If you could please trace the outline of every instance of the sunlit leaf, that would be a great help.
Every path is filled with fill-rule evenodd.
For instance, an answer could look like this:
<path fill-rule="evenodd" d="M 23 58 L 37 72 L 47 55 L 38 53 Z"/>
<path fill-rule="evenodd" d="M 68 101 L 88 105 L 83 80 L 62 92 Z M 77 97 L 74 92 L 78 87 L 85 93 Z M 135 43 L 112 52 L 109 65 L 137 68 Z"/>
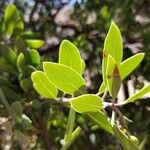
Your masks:
<path fill-rule="evenodd" d="M 27 45 L 31 47 L 32 48 L 38 49 L 39 48 L 43 46 L 44 45 L 44 41 L 43 40 L 33 39 L 30 39 L 26 40 Z"/>
<path fill-rule="evenodd" d="M 29 117 L 24 114 L 22 114 L 21 119 L 21 125 L 24 131 L 27 131 L 31 129 L 32 127 L 32 122 Z"/>
<path fill-rule="evenodd" d="M 25 57 L 23 53 L 20 53 L 17 58 L 17 59 L 16 63 L 18 71 L 21 72 L 25 69 Z"/>
<path fill-rule="evenodd" d="M 66 65 L 75 70 L 80 74 L 82 73 L 82 61 L 79 51 L 75 45 L 67 40 L 65 40 L 61 43 L 59 51 L 59 63 L 62 64 Z"/>
<path fill-rule="evenodd" d="M 27 31 L 23 31 L 22 33 L 21 31 L 21 37 L 22 37 L 26 39 L 32 39 L 39 38 L 41 34 L 40 33 L 40 32 Z"/>
<path fill-rule="evenodd" d="M 32 65 L 36 65 L 35 66 L 40 64 L 40 56 L 37 50 L 33 49 L 29 51 L 29 55 L 30 59 Z"/>
<path fill-rule="evenodd" d="M 107 35 L 104 43 L 104 54 L 107 55 L 109 54 L 113 57 L 117 64 L 119 64 L 122 60 L 123 50 L 122 39 L 121 34 L 119 28 L 115 25 L 116 24 L 112 22 Z"/>
<path fill-rule="evenodd" d="M 104 93 L 107 88 L 104 82 L 102 82 L 102 84 L 100 86 L 99 90 L 99 94 L 100 94 Z"/>
<path fill-rule="evenodd" d="M 121 63 L 122 59 L 123 52 L 122 39 L 121 34 L 118 27 L 112 22 L 107 35 L 105 39 L 104 45 L 103 58 L 102 66 L 103 78 L 105 85 L 107 81 L 106 80 L 107 76 L 106 78 L 106 70 L 107 64 L 108 54 L 112 56 L 117 64 L 118 66 Z"/>
<path fill-rule="evenodd" d="M 86 114 L 101 127 L 101 128 L 110 133 L 113 134 L 113 130 L 111 125 L 108 120 L 108 119 L 104 113 L 100 111 L 96 112 Z"/>
<path fill-rule="evenodd" d="M 101 109 L 102 109 L 102 102 L 101 98 L 93 94 L 87 94 L 85 95 L 79 96 L 71 99 L 70 101 L 71 105 L 75 111 L 79 112 L 80 113 L 91 112 L 95 112 Z"/>
<path fill-rule="evenodd" d="M 86 66 L 85 62 L 82 58 L 82 69 L 81 74 L 83 74 L 85 70 Z"/>
<path fill-rule="evenodd" d="M 140 90 L 134 94 L 122 103 L 124 104 L 131 103 L 136 101 L 139 100 L 140 100 L 140 98 L 144 96 L 146 94 L 150 93 L 150 85 L 148 85 L 144 87 Z"/>
<path fill-rule="evenodd" d="M 19 15 L 19 13 L 15 5 L 11 4 L 7 6 L 5 12 L 5 18 L 4 16 L 5 20 L 5 24 L 6 28 L 8 34 L 10 35 L 12 34 L 14 29 L 16 28 L 22 30 L 24 27 L 24 25 Z"/>
<path fill-rule="evenodd" d="M 121 78 L 122 80 L 127 76 L 140 64 L 144 57 L 144 53 L 139 53 L 127 59 L 121 63 L 119 67 Z"/>
<path fill-rule="evenodd" d="M 107 68 L 106 72 L 107 78 L 107 87 L 110 94 L 113 98 L 114 99 L 115 99 L 119 91 L 121 83 L 121 80 L 119 70 L 117 65 L 115 61 L 111 55 L 108 56 Z"/>
<path fill-rule="evenodd" d="M 45 72 L 47 76 L 50 81 L 51 82 L 60 90 L 66 93 L 73 95 L 79 95 L 84 93 L 85 87 L 85 82 L 81 75 L 76 72 L 76 71 L 69 67 L 65 65 L 49 62 L 44 62 L 43 65 L 44 72 Z"/>
<path fill-rule="evenodd" d="M 47 98 L 56 98 L 57 96 L 58 91 L 57 90 L 55 86 L 49 81 L 45 73 L 41 71 L 37 71 L 33 72 L 31 76 L 33 83 L 33 85 L 36 91 L 41 95 Z"/>

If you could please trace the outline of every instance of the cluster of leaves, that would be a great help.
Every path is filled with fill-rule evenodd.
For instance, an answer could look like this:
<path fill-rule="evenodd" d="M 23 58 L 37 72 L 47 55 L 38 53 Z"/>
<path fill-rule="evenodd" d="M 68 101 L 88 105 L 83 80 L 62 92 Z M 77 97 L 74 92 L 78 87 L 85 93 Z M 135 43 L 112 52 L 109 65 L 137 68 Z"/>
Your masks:
<path fill-rule="evenodd" d="M 24 30 L 24 24 L 20 15 L 19 12 L 14 5 L 11 4 L 6 7 L 4 17 L 1 17 L 0 24 L 1 24 L 0 33 L 0 97 L 1 115 L 7 117 L 7 113 L 13 120 L 9 122 L 15 132 L 9 134 L 14 134 L 21 143 L 23 142 L 22 139 L 24 139 L 24 134 L 21 132 L 27 132 L 31 127 L 31 121 L 23 112 L 24 109 L 21 103 L 25 103 L 27 96 L 25 96 L 25 100 L 23 95 L 28 93 L 33 90 L 31 81 L 30 76 L 33 71 L 40 67 L 40 56 L 37 50 L 37 48 L 41 47 L 44 43 L 41 39 L 36 39 L 32 33 L 26 32 Z"/>
<path fill-rule="evenodd" d="M 116 99 L 121 83 L 125 77 L 135 69 L 142 60 L 145 54 L 141 53 L 137 54 L 122 62 L 123 51 L 122 40 L 120 32 L 116 25 L 112 22 L 104 44 L 103 59 L 102 63 L 103 75 L 103 82 L 97 94 L 89 94 L 85 79 L 82 76 L 85 69 L 85 63 L 78 50 L 74 44 L 66 40 L 63 41 L 60 46 L 59 57 L 59 63 L 45 62 L 43 64 L 44 71 L 35 71 L 42 68 L 40 56 L 37 50 L 45 43 L 41 40 L 35 38 L 39 38 L 38 34 L 30 32 L 25 32 L 23 22 L 20 14 L 14 5 L 8 5 L 5 11 L 4 17 L 1 15 L 0 22 L 1 26 L 0 31 L 0 108 L 0 115 L 9 118 L 7 122 L 12 129 L 10 134 L 22 145 L 28 145 L 29 141 L 25 135 L 32 135 L 32 133 L 38 135 L 37 145 L 41 148 L 46 147 L 47 149 L 53 146 L 58 148 L 60 145 L 60 141 L 63 146 L 62 149 L 66 149 L 72 144 L 74 140 L 82 137 L 83 135 L 84 126 L 91 126 L 90 134 L 96 126 L 93 126 L 93 122 L 88 120 L 87 118 L 92 119 L 100 127 L 117 138 L 125 149 L 137 149 L 137 138 L 131 135 L 130 134 L 126 126 L 126 119 L 119 110 L 118 107 L 137 100 L 150 91 L 149 85 L 130 97 L 122 103 L 118 103 Z M 92 56 L 90 63 L 86 60 L 86 65 L 95 64 L 96 58 L 99 58 L 99 51 L 96 51 L 91 50 L 91 53 L 87 52 L 90 50 L 87 43 L 94 44 L 94 50 L 98 47 L 99 50 L 99 41 L 102 37 L 97 40 L 97 36 L 92 34 L 92 30 L 99 28 L 99 21 L 94 25 L 88 25 L 85 23 L 88 15 L 78 15 L 82 12 L 87 14 L 89 9 L 84 10 L 77 6 L 77 20 L 83 20 L 80 25 L 83 29 L 70 25 L 59 25 L 54 21 L 55 17 L 51 15 L 49 16 L 49 12 L 52 8 L 48 2 L 45 8 L 48 10 L 48 17 L 45 19 L 35 22 L 30 21 L 29 24 L 25 24 L 27 27 L 36 31 L 38 30 L 43 34 L 43 39 L 49 29 L 52 35 L 56 31 L 58 26 L 65 29 L 71 28 L 76 30 L 74 43 L 80 47 L 85 49 L 89 56 Z M 110 14 L 108 7 L 104 6 L 100 11 L 96 9 L 97 15 L 104 21 L 101 21 L 101 27 L 100 31 L 107 29 L 111 19 L 113 17 L 115 8 Z M 105 102 L 104 96 L 100 96 L 108 90 L 112 98 L 111 103 Z M 116 113 L 115 121 L 106 112 L 108 107 L 110 107 L 113 113 L 112 114 Z M 97 7 L 98 4 L 94 5 L 97 1 L 91 3 L 89 0 L 86 4 L 86 8 L 91 7 L 92 4 Z M 40 96 L 34 91 L 30 77 L 32 72 L 34 72 L 32 75 L 33 86 L 41 96 Z M 70 108 L 67 128 L 66 130 L 67 114 L 68 116 L 67 108 Z M 63 137 L 64 129 L 66 129 L 65 139 L 61 141 Z M 84 139 L 83 146 L 85 149 L 85 135 L 82 140 Z M 79 125 L 74 131 L 74 124 Z M 44 145 L 38 145 L 42 140 Z M 36 2 L 43 4 L 40 0 Z M 43 26 L 38 26 L 40 22 Z M 61 41 L 63 36 L 59 36 Z M 50 16 L 52 16 L 51 20 L 49 21 Z M 101 70 L 98 66 L 97 70 Z M 101 137 L 100 133 L 97 137 Z M 132 141 L 136 142 L 134 145 Z M 89 143 L 90 139 L 86 142 Z M 81 19 L 78 17 L 84 17 Z M 60 9 L 58 11 L 55 16 L 56 16 Z M 93 58 L 93 53 L 95 53 Z"/>
<path fill-rule="evenodd" d="M 47 62 L 43 62 L 43 71 L 35 71 L 32 75 L 32 79 L 34 87 L 40 95 L 47 98 L 56 100 L 56 101 L 60 98 L 56 95 L 58 94 L 58 90 L 62 91 L 65 95 L 61 98 L 65 98 L 66 93 L 73 97 L 68 99 L 68 101 L 71 105 L 70 106 L 70 110 L 67 129 L 64 140 L 64 144 L 62 150 L 68 148 L 75 138 L 79 131 L 79 127 L 73 131 L 73 129 L 75 118 L 75 111 L 88 116 L 92 119 L 102 128 L 108 132 L 116 136 L 125 150 L 138 149 L 139 144 L 137 138 L 131 135 L 127 128 L 127 124 L 125 118 L 117 107 L 133 102 L 140 99 L 144 95 L 150 92 L 150 85 L 146 86 L 126 100 L 121 103 L 117 103 L 117 95 L 119 91 L 121 83 L 125 77 L 129 75 L 140 63 L 144 57 L 144 53 L 139 53 L 127 59 L 122 62 L 123 49 L 122 42 L 122 38 L 119 30 L 117 26 L 113 22 L 110 27 L 107 35 L 105 39 L 103 55 L 102 71 L 103 77 L 103 82 L 98 93 L 96 94 L 90 94 L 86 93 L 86 83 L 82 76 L 85 68 L 85 64 L 79 53 L 78 49 L 69 41 L 65 40 L 61 43 L 59 51 L 59 63 Z M 101 93 L 106 93 L 108 90 L 112 99 L 111 103 L 105 103 L 104 97 L 100 97 Z M 108 106 L 112 108 L 112 116 L 110 119 L 104 108 Z M 119 123 L 116 114 L 120 117 L 123 124 Z M 127 129 L 124 131 L 122 130 Z"/>

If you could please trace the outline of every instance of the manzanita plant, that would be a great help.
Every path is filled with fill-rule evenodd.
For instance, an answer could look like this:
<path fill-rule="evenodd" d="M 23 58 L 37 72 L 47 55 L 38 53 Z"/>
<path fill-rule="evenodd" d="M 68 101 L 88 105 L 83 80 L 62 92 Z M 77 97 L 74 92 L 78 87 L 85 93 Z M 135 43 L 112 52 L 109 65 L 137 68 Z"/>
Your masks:
<path fill-rule="evenodd" d="M 8 128 L 5 129 L 9 131 L 9 135 L 13 137 L 12 142 L 18 141 L 20 145 L 28 145 L 29 140 L 26 136 L 27 132 L 31 131 L 40 136 L 45 140 L 45 148 L 49 149 L 48 134 L 47 126 L 50 116 L 49 112 L 50 106 L 54 101 L 58 105 L 64 104 L 65 108 L 70 109 L 68 118 L 68 122 L 63 140 L 60 140 L 61 136 L 59 138 L 60 142 L 62 145 L 62 150 L 68 149 L 74 141 L 74 140 L 78 138 L 81 133 L 82 129 L 79 125 L 75 129 L 75 119 L 78 114 L 89 118 L 93 121 L 100 127 L 113 136 L 115 136 L 125 150 L 136 150 L 140 149 L 140 145 L 138 139 L 130 133 L 127 126 L 128 120 L 122 113 L 118 107 L 137 101 L 144 95 L 150 92 L 150 84 L 144 87 L 126 100 L 120 102 L 117 97 L 122 82 L 140 63 L 144 57 L 144 53 L 139 53 L 123 61 L 122 62 L 123 53 L 123 49 L 121 33 L 115 23 L 111 23 L 108 33 L 105 39 L 104 45 L 102 65 L 102 71 L 103 81 L 97 93 L 88 93 L 85 79 L 83 77 L 86 66 L 84 61 L 81 56 L 79 51 L 74 44 L 67 40 L 62 41 L 59 50 L 59 58 L 58 63 L 50 62 L 43 62 L 43 71 L 40 71 L 42 67 L 40 56 L 37 49 L 41 47 L 44 43 L 42 40 L 38 39 L 36 33 L 28 32 L 25 31 L 23 22 L 20 13 L 14 5 L 10 4 L 6 8 L 4 15 L 0 17 L 0 98 L 0 112 L 4 113 L 6 118 L 8 118 L 5 124 Z M 111 98 L 111 102 L 107 102 L 108 92 Z M 106 111 L 108 106 L 111 110 L 111 115 Z M 46 107 L 41 101 L 48 102 Z"/>
<path fill-rule="evenodd" d="M 79 135 L 81 131 L 81 127 L 74 128 L 76 113 L 80 113 L 81 115 L 86 116 L 85 115 L 94 120 L 96 124 L 117 138 L 120 143 L 125 150 L 139 150 L 139 142 L 137 138 L 131 134 L 128 128 L 127 123 L 127 119 L 122 113 L 118 107 L 137 101 L 145 94 L 150 92 L 150 84 L 144 87 L 136 93 L 124 101 L 118 102 L 117 96 L 122 82 L 141 62 L 144 57 L 144 53 L 139 53 L 125 60 L 122 60 L 123 54 L 123 47 L 121 34 L 117 26 L 112 22 L 109 29 L 108 33 L 105 39 L 104 45 L 102 65 L 102 70 L 103 82 L 101 85 L 97 94 L 86 93 L 86 82 L 83 77 L 84 72 L 85 68 L 85 64 L 77 48 L 74 44 L 67 40 L 62 41 L 59 50 L 59 58 L 58 63 L 52 62 L 43 62 L 43 71 L 37 71 L 33 72 L 31 77 L 33 82 L 33 85 L 35 89 L 43 98 L 47 98 L 51 101 L 57 101 L 61 100 L 63 102 L 69 103 L 70 112 L 69 113 L 68 122 L 66 132 L 64 138 L 62 142 L 62 150 L 67 149 Z M 110 107 L 112 112 L 110 117 L 107 113 L 105 107 Z M 111 102 L 106 102 L 108 91 L 111 98 Z M 59 94 L 60 92 L 64 92 L 63 96 Z"/>

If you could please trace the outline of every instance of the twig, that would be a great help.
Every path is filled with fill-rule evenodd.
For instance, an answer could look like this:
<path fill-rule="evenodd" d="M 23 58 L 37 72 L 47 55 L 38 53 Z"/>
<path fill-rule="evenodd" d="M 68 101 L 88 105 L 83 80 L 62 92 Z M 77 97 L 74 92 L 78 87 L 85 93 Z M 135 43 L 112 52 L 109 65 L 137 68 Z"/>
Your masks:
<path fill-rule="evenodd" d="M 71 139 L 74 126 L 75 121 L 75 117 L 76 113 L 72 107 L 70 107 L 70 109 L 68 121 L 66 132 L 65 137 L 64 139 L 66 143 Z"/>
<path fill-rule="evenodd" d="M 107 95 L 107 91 L 108 92 L 106 89 L 102 97 L 102 99 L 104 102 Z"/>
<path fill-rule="evenodd" d="M 77 127 L 75 131 L 74 131 L 70 140 L 65 144 L 63 146 L 61 149 L 62 150 L 67 150 L 77 137 L 80 135 L 81 129 L 80 127 Z"/>
<path fill-rule="evenodd" d="M 123 115 L 119 109 L 115 106 L 113 107 L 114 109 L 118 114 L 122 120 L 123 122 L 124 127 L 127 129 L 128 129 L 127 123 Z"/>

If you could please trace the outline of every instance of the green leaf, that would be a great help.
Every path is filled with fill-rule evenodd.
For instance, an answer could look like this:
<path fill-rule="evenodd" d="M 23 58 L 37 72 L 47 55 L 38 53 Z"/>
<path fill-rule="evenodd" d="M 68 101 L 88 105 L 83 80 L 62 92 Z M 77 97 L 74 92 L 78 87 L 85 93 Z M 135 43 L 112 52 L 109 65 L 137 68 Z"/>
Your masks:
<path fill-rule="evenodd" d="M 64 143 L 61 149 L 62 150 L 68 150 L 71 145 L 79 136 L 81 132 L 81 128 L 78 126 L 74 131 L 72 134 L 71 139 L 70 137 L 69 141 L 65 142 Z"/>
<path fill-rule="evenodd" d="M 121 83 L 121 80 L 119 70 L 117 65 L 115 61 L 111 55 L 109 55 L 108 58 L 107 68 L 106 72 L 107 78 L 107 87 L 110 94 L 113 98 L 114 99 L 115 99 L 119 91 Z"/>
<path fill-rule="evenodd" d="M 5 12 L 5 23 L 6 29 L 8 34 L 10 35 L 12 34 L 14 29 L 16 28 L 22 30 L 23 30 L 24 26 L 24 25 L 19 15 L 19 13 L 16 7 L 14 6 L 16 5 L 11 4 L 7 6 Z"/>
<path fill-rule="evenodd" d="M 11 64 L 15 66 L 16 64 L 17 55 L 16 54 L 12 49 L 5 44 L 1 44 L 0 48 L 1 52 L 1 53 L 7 61 Z"/>
<path fill-rule="evenodd" d="M 136 101 L 137 100 L 141 100 L 139 99 L 145 95 L 145 94 L 150 93 L 150 85 L 148 85 L 144 87 L 136 93 L 123 102 L 123 104 L 131 103 Z"/>
<path fill-rule="evenodd" d="M 31 90 L 32 85 L 31 80 L 30 78 L 25 78 L 21 80 L 20 81 L 20 85 L 22 89 L 26 92 L 29 92 L 27 91 Z"/>
<path fill-rule="evenodd" d="M 5 56 L 8 61 L 13 65 L 16 65 L 16 62 L 17 56 L 13 50 L 9 48 L 8 47 L 7 51 L 5 51 L 6 56 L 5 54 Z"/>
<path fill-rule="evenodd" d="M 29 51 L 29 55 L 30 59 L 32 65 L 36 65 L 35 66 L 40 64 L 40 56 L 38 51 L 34 49 L 33 49 Z"/>
<path fill-rule="evenodd" d="M 106 78 L 106 70 L 107 64 L 108 54 L 109 54 L 113 57 L 117 64 L 118 66 L 121 63 L 122 59 L 123 52 L 122 39 L 121 34 L 118 27 L 112 22 L 107 35 L 105 39 L 104 45 L 103 58 L 102 66 L 103 78 L 105 85 L 107 81 L 106 80 L 107 76 Z"/>
<path fill-rule="evenodd" d="M 75 111 L 79 112 L 80 113 L 91 112 L 95 112 L 101 109 L 102 109 L 102 102 L 101 98 L 96 95 L 92 94 L 84 94 L 86 95 L 79 96 L 71 99 L 70 101 L 71 105 Z"/>
<path fill-rule="evenodd" d="M 21 117 L 23 112 L 23 109 L 20 102 L 19 101 L 15 101 L 15 102 L 11 104 L 10 108 L 11 112 L 10 111 L 11 115 L 13 115 L 14 118 L 19 117 Z"/>
<path fill-rule="evenodd" d="M 17 68 L 19 72 L 23 72 L 25 68 L 25 57 L 23 53 L 20 53 L 17 58 L 16 64 L 17 66 Z"/>
<path fill-rule="evenodd" d="M 103 112 L 99 111 L 97 112 L 89 113 L 87 114 L 88 116 L 89 117 L 103 129 L 108 132 L 112 134 L 114 133 L 111 125 L 109 122 L 107 117 Z"/>
<path fill-rule="evenodd" d="M 36 91 L 41 95 L 47 98 L 56 98 L 58 93 L 57 89 L 56 88 L 48 79 L 45 73 L 41 71 L 36 71 L 32 73 L 31 78 L 33 82 L 33 85 Z"/>
<path fill-rule="evenodd" d="M 105 39 L 104 46 L 104 54 L 106 55 L 110 54 L 113 57 L 117 64 L 121 63 L 122 59 L 123 51 L 122 39 L 121 34 L 119 28 L 115 25 L 116 24 L 112 22 L 107 35 Z"/>
<path fill-rule="evenodd" d="M 26 40 L 27 45 L 31 47 L 32 48 L 38 49 L 39 48 L 43 46 L 44 45 L 44 41 L 43 40 L 33 39 L 30 39 Z"/>
<path fill-rule="evenodd" d="M 32 122 L 29 117 L 24 114 L 22 114 L 21 119 L 21 123 L 20 121 L 22 129 L 24 132 L 26 132 L 32 128 Z"/>
<path fill-rule="evenodd" d="M 82 62 L 82 69 L 81 74 L 83 74 L 85 70 L 86 66 L 85 61 L 82 59 L 81 58 Z"/>
<path fill-rule="evenodd" d="M 114 131 L 117 139 L 118 139 L 120 143 L 125 150 L 139 150 L 139 148 L 133 143 L 129 137 L 128 137 L 115 125 L 113 128 Z"/>
<path fill-rule="evenodd" d="M 73 131 L 74 127 L 76 113 L 74 109 L 71 107 L 70 106 L 70 110 L 69 113 L 67 126 L 64 139 L 66 143 L 69 142 L 72 136 Z"/>
<path fill-rule="evenodd" d="M 41 32 L 36 32 L 28 31 L 25 31 L 21 32 L 21 37 L 23 37 L 25 39 L 30 39 L 39 38 L 41 34 L 39 33 Z"/>
<path fill-rule="evenodd" d="M 100 84 L 99 92 L 97 93 L 101 94 L 104 93 L 107 88 L 104 82 L 102 82 L 101 86 Z"/>
<path fill-rule="evenodd" d="M 67 40 L 65 40 L 61 43 L 59 51 L 59 63 L 62 64 L 66 65 L 78 72 L 80 75 L 82 72 L 82 61 L 79 51 L 75 45 Z"/>
<path fill-rule="evenodd" d="M 139 53 L 127 59 L 121 63 L 119 67 L 121 78 L 122 80 L 125 79 L 126 75 L 127 76 L 140 64 L 144 57 L 144 53 Z"/>
<path fill-rule="evenodd" d="M 68 66 L 56 63 L 48 62 L 44 62 L 43 65 L 44 72 L 45 72 L 50 81 L 51 82 L 60 90 L 66 93 L 73 95 L 83 94 L 86 86 L 85 82 L 81 75 L 76 72 L 76 71 L 69 67 Z"/>

